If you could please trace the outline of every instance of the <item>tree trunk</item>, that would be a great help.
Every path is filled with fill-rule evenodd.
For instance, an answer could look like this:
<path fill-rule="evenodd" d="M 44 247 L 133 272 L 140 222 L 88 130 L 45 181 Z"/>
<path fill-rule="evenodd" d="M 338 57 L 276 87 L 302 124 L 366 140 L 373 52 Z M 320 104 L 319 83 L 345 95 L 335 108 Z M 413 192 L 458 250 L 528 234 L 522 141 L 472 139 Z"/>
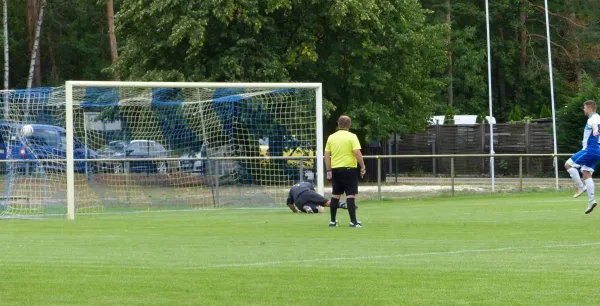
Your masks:
<path fill-rule="evenodd" d="M 36 26 L 38 18 L 38 8 L 39 10 L 38 0 L 27 0 L 27 19 L 29 42 L 29 48 L 30 54 L 32 54 L 35 42 L 35 36 Z M 40 52 L 38 48 L 35 56 L 36 60 L 35 61 L 34 71 L 32 83 L 37 86 L 41 85 L 39 63 Z"/>
<path fill-rule="evenodd" d="M 50 59 L 51 67 L 51 79 L 53 84 L 56 84 L 58 81 L 58 76 L 56 59 L 52 48 L 52 42 L 49 36 L 48 38 L 48 54 Z"/>
<path fill-rule="evenodd" d="M 35 29 L 34 41 L 31 54 L 31 59 L 29 72 L 27 86 L 28 89 L 31 88 L 34 76 L 34 71 L 36 67 L 36 64 L 39 65 L 39 61 L 39 57 L 37 56 L 38 52 L 39 43 L 44 11 L 46 4 L 46 0 L 42 0 L 40 7 L 39 13 Z M 38 71 L 39 67 L 38 65 Z"/>
<path fill-rule="evenodd" d="M 38 11 L 37 10 L 37 0 L 27 0 L 27 21 L 28 31 L 29 41 L 29 45 L 30 53 L 32 48 L 34 42 L 35 26 L 37 18 Z"/>
<path fill-rule="evenodd" d="M 498 82 L 497 80 L 498 86 L 498 103 L 499 107 L 504 109 L 506 106 L 506 84 L 504 64 L 500 58 L 496 61 L 497 63 L 497 70 Z M 498 33 L 500 40 L 504 41 L 504 31 L 503 27 L 499 27 Z M 503 24 L 503 15 L 499 15 L 497 19 L 499 24 Z"/>
<path fill-rule="evenodd" d="M 3 0 L 3 24 L 4 46 L 4 89 L 9 89 L 9 53 L 8 20 L 8 8 L 7 0 Z"/>
<path fill-rule="evenodd" d="M 520 30 L 520 66 L 521 68 L 525 68 L 527 63 L 527 54 L 526 50 L 527 40 L 527 33 L 526 22 L 527 16 L 524 5 L 522 5 L 520 11 L 520 21 L 521 25 Z"/>
<path fill-rule="evenodd" d="M 38 45 L 36 48 L 35 66 L 34 67 L 33 81 L 32 85 L 36 87 L 40 87 L 42 83 L 41 80 L 41 63 L 40 59 L 41 55 L 39 44 L 39 36 L 38 38 Z"/>
<path fill-rule="evenodd" d="M 582 86 L 583 80 L 583 75 L 581 67 L 581 63 L 580 52 L 579 41 L 577 40 L 575 26 L 571 23 L 569 23 L 569 39 L 573 41 L 572 46 L 573 44 L 573 59 L 572 59 L 575 76 L 577 83 L 579 86 L 580 90 L 582 89 L 581 84 Z M 576 20 L 576 15 L 571 5 L 571 11 L 569 15 L 569 18 L 574 21 Z"/>
<path fill-rule="evenodd" d="M 107 0 L 107 8 L 108 30 L 110 45 L 111 63 L 114 65 L 118 57 L 118 53 L 116 37 L 115 33 L 114 20 L 114 0 Z M 113 76 L 114 80 L 118 81 L 119 77 L 116 71 L 113 71 Z"/>
<path fill-rule="evenodd" d="M 448 25 L 448 35 L 447 39 L 448 45 L 448 76 L 449 80 L 448 89 L 448 104 L 453 106 L 453 61 L 452 44 L 451 33 L 452 35 L 451 28 L 452 23 L 451 16 L 451 0 L 446 0 L 447 13 L 446 14 L 446 22 Z"/>

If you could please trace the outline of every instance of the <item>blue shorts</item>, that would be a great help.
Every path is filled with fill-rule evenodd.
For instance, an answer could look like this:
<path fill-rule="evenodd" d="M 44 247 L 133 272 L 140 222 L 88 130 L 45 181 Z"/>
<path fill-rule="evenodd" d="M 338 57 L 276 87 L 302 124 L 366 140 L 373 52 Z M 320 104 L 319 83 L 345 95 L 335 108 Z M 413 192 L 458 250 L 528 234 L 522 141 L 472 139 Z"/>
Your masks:
<path fill-rule="evenodd" d="M 590 150 L 584 149 L 574 154 L 567 162 L 571 167 L 579 168 L 583 171 L 593 172 L 597 164 L 600 160 L 600 150 Z"/>

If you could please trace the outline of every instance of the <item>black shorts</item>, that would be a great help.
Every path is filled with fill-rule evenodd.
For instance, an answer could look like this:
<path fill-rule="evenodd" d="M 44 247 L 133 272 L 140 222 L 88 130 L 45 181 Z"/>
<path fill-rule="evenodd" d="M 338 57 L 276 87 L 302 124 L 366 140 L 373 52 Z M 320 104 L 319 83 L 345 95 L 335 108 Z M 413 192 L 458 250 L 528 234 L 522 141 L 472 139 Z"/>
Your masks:
<path fill-rule="evenodd" d="M 332 195 L 341 195 L 345 193 L 347 195 L 354 195 L 358 194 L 358 168 L 332 168 Z"/>
<path fill-rule="evenodd" d="M 324 206 L 328 199 L 321 195 L 313 191 L 309 190 L 300 194 L 295 202 L 295 206 L 304 212 L 303 207 L 308 205 L 312 209 L 315 214 L 319 212 L 316 206 Z"/>

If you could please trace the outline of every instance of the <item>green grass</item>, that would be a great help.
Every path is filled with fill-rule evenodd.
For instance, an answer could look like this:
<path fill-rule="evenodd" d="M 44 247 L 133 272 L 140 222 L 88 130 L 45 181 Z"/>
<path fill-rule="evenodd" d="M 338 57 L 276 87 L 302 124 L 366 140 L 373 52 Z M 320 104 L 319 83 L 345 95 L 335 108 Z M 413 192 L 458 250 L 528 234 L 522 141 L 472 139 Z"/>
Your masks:
<path fill-rule="evenodd" d="M 328 215 L 294 214 L 284 209 L 217 210 L 182 212 L 81 215 L 73 222 L 58 220 L 0 220 L 0 305 L 359 305 L 424 304 L 541 304 L 598 304 L 600 276 L 599 255 L 600 210 L 585 216 L 586 199 L 571 199 L 570 194 L 550 192 L 494 195 L 476 195 L 378 202 L 360 202 L 359 217 L 366 227 L 361 229 L 347 228 L 348 218 L 346 211 L 340 209 L 338 217 L 342 226 L 338 228 L 327 228 Z"/>

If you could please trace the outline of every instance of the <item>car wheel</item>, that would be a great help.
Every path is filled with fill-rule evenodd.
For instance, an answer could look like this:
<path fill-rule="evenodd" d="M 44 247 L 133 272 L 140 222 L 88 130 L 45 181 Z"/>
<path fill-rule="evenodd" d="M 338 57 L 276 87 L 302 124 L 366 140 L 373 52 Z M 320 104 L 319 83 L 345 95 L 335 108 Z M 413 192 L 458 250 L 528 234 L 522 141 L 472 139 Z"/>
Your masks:
<path fill-rule="evenodd" d="M 113 165 L 113 173 L 118 174 L 123 173 L 124 171 L 124 165 L 122 163 L 118 163 Z"/>
<path fill-rule="evenodd" d="M 34 173 L 41 174 L 46 173 L 45 168 L 42 162 L 37 162 L 34 169 Z"/>
<path fill-rule="evenodd" d="M 158 162 L 157 166 L 156 164 L 156 169 L 157 173 L 162 173 L 164 174 L 168 172 L 168 168 L 167 163 L 163 161 L 164 162 Z"/>

